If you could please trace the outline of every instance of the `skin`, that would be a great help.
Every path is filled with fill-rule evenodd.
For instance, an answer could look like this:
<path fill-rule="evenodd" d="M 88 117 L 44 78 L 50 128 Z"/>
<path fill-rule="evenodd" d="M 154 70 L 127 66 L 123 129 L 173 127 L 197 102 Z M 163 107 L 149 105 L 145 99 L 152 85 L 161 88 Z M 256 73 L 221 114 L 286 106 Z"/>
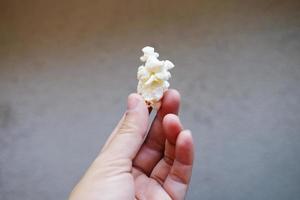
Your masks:
<path fill-rule="evenodd" d="M 141 96 L 137 94 L 132 94 L 128 96 L 127 110 L 117 126 L 106 142 L 98 157 L 94 161 L 80 181 L 75 187 L 70 195 L 69 200 L 98 200 L 102 199 L 117 200 L 180 200 L 184 199 L 187 191 L 191 176 L 194 157 L 194 148 L 192 136 L 190 130 L 184 130 L 178 116 L 180 97 L 179 93 L 175 90 L 168 90 L 164 95 L 161 106 L 147 134 L 147 129 L 149 125 L 149 111 Z"/>

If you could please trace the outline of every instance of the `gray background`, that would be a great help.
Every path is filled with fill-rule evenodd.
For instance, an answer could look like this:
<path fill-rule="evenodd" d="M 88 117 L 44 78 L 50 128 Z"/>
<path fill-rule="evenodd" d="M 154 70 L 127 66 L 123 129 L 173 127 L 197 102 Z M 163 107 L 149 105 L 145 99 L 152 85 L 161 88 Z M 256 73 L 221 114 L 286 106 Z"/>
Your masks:
<path fill-rule="evenodd" d="M 136 89 L 136 71 L 139 64 L 140 49 L 146 45 L 153 45 L 163 57 L 171 60 L 176 64 L 170 86 L 178 89 L 182 95 L 181 118 L 185 126 L 193 131 L 197 151 L 193 177 L 188 199 L 219 200 L 263 200 L 300 199 L 300 27 L 300 1 L 280 0 L 217 1 L 213 0 L 191 1 L 105 1 L 34 1 L 0 0 L 0 200 L 29 200 L 66 199 L 72 188 L 97 154 L 101 146 L 121 116 L 125 108 L 127 95 Z"/>

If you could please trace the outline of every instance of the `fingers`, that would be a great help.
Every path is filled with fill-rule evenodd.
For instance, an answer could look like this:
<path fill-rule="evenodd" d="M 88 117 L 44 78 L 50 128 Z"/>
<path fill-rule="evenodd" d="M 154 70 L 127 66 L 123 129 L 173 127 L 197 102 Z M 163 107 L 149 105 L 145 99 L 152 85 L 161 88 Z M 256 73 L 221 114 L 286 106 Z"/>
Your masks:
<path fill-rule="evenodd" d="M 154 168 L 152 172 L 150 177 L 154 179 L 162 185 L 165 181 L 166 178 L 170 171 L 171 167 L 173 164 L 175 157 L 175 145 L 177 138 L 177 137 L 182 130 L 183 128 L 178 117 L 179 116 L 177 116 L 173 114 L 169 114 L 164 117 L 163 122 L 163 127 L 166 138 L 164 155 L 163 157 L 157 164 Z"/>
<path fill-rule="evenodd" d="M 164 150 L 165 142 L 165 137 L 162 123 L 164 116 L 170 113 L 178 114 L 180 101 L 180 94 L 175 90 L 170 89 L 165 93 L 163 98 L 161 107 L 156 116 L 152 124 L 145 142 L 138 153 L 134 160 L 133 164 L 135 168 L 139 169 L 139 171 L 149 175 L 158 161 L 162 158 Z"/>
<path fill-rule="evenodd" d="M 175 159 L 170 171 L 163 185 L 163 186 L 170 196 L 175 200 L 180 200 L 184 199 L 186 193 L 188 188 L 188 186 L 192 172 L 193 161 L 194 157 L 194 149 L 192 136 L 190 132 L 191 131 L 186 130 L 181 132 L 178 136 L 176 143 L 175 152 Z"/>
<path fill-rule="evenodd" d="M 132 94 L 128 96 L 127 110 L 123 117 L 116 128 L 113 132 L 111 137 L 109 138 L 102 151 L 102 153 L 109 155 L 112 158 L 127 158 L 132 160 L 135 156 L 143 142 L 147 129 L 149 116 L 147 107 L 143 99 L 140 95 L 136 94 Z"/>
<path fill-rule="evenodd" d="M 166 138 L 171 144 L 175 145 L 176 143 L 177 138 L 178 134 L 182 131 L 183 127 L 180 121 L 178 116 L 173 114 L 169 114 L 165 116 L 163 120 L 163 127 L 164 133 L 166 137 Z"/>

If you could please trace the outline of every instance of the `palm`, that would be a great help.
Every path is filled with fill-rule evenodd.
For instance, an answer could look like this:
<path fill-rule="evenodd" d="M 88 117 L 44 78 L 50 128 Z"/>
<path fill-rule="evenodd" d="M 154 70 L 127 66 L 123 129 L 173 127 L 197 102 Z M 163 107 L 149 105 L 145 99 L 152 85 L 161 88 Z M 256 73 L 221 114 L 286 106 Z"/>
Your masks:
<path fill-rule="evenodd" d="M 137 187 L 135 193 L 136 199 L 165 199 L 163 200 L 171 199 L 171 198 L 168 193 L 163 187 L 162 185 L 157 182 L 158 181 L 153 178 L 150 178 L 144 174 L 141 174 L 137 180 L 135 180 L 135 185 L 140 185 L 140 187 Z M 158 198 L 153 198 L 155 197 L 160 197 Z"/>

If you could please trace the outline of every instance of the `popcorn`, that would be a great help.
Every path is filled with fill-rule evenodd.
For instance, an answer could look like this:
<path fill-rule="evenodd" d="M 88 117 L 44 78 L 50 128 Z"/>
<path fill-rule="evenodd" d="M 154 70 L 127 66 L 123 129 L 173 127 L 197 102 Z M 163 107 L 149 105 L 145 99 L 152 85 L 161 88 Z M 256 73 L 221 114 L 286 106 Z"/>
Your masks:
<path fill-rule="evenodd" d="M 164 92 L 168 89 L 170 85 L 168 81 L 171 76 L 170 72 L 168 70 L 173 69 L 174 65 L 171 61 L 167 60 L 163 61 L 158 60 L 159 54 L 155 52 L 153 47 L 146 46 L 142 50 L 144 55 L 140 57 L 140 60 L 146 63 L 138 68 L 137 77 L 138 81 L 139 80 L 137 88 L 137 92 L 144 98 L 148 106 L 159 110 L 160 104 L 160 100 L 162 99 Z"/>

